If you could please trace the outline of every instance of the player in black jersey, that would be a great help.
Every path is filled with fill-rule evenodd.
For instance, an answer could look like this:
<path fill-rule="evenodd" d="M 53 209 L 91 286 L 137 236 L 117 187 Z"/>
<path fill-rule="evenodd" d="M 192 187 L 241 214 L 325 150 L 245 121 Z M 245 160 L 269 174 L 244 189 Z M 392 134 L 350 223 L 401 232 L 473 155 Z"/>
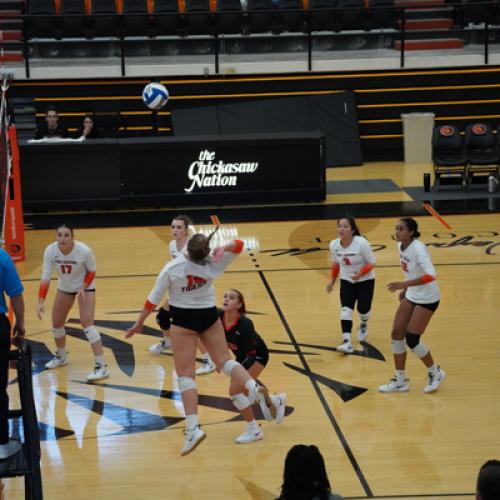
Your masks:
<path fill-rule="evenodd" d="M 235 289 L 225 291 L 223 306 L 220 315 L 224 329 L 228 346 L 235 356 L 237 361 L 248 371 L 252 378 L 257 379 L 264 369 L 269 359 L 268 349 L 264 341 L 256 331 L 252 321 L 245 316 L 246 308 L 243 294 Z M 231 399 L 247 423 L 246 430 L 234 440 L 239 444 L 243 444 L 262 439 L 264 435 L 262 430 L 255 420 L 251 404 L 245 394 L 237 393 L 238 388 L 231 385 L 230 390 Z M 276 422 L 280 423 L 283 419 L 285 411 L 286 394 L 282 393 L 271 397 L 272 402 L 276 409 Z"/>

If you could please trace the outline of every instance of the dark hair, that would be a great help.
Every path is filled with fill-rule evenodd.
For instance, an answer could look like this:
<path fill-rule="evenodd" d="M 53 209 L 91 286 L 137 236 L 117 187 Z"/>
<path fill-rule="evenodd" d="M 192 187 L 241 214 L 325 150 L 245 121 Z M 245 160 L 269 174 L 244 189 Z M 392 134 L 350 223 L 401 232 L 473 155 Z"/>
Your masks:
<path fill-rule="evenodd" d="M 56 228 L 56 232 L 61 228 L 65 228 L 69 230 L 71 234 L 72 238 L 74 235 L 74 228 L 72 226 L 62 223 L 64 224 L 59 224 Z"/>
<path fill-rule="evenodd" d="M 246 312 L 246 306 L 244 297 L 242 293 L 238 290 L 234 288 L 231 288 L 230 290 L 236 293 L 241 304 L 238 310 L 241 314 L 245 314 Z"/>
<path fill-rule="evenodd" d="M 401 218 L 400 221 L 403 222 L 408 230 L 414 233 L 410 236 L 415 239 L 419 238 L 421 234 L 418 230 L 418 224 L 413 218 L 407 217 L 405 218 Z"/>
<path fill-rule="evenodd" d="M 180 220 L 184 222 L 186 230 L 187 229 L 188 229 L 190 225 L 193 225 L 193 221 L 192 220 L 188 215 L 180 214 L 176 216 L 171 220 Z"/>
<path fill-rule="evenodd" d="M 219 228 L 218 226 L 208 237 L 200 233 L 193 235 L 189 240 L 187 244 L 187 248 L 189 259 L 194 262 L 200 264 L 204 264 L 206 258 L 210 253 L 210 241 Z"/>
<path fill-rule="evenodd" d="M 485 462 L 480 468 L 477 480 L 477 485 L 476 489 L 479 496 L 480 500 L 498 500 L 500 497 L 500 461 L 492 459 Z"/>
<path fill-rule="evenodd" d="M 284 468 L 284 480 L 281 489 L 281 494 L 279 498 L 283 500 L 309 500 L 315 498 L 322 500 L 328 498 L 331 490 L 325 467 L 324 460 L 319 450 L 316 446 L 299 444 L 292 447 L 286 456 Z"/>
<path fill-rule="evenodd" d="M 361 235 L 358 227 L 354 218 L 350 217 L 340 217 L 337 221 L 337 225 L 342 220 L 346 220 L 348 221 L 350 226 L 353 231 L 353 235 L 361 236 L 359 235 Z"/>
<path fill-rule="evenodd" d="M 48 112 L 53 111 L 57 114 L 58 112 L 55 106 L 53 105 L 49 105 L 46 110 L 46 114 L 48 114 Z"/>
<path fill-rule="evenodd" d="M 82 122 L 83 122 L 88 118 L 92 120 L 93 124 L 95 124 L 95 118 L 94 114 L 90 113 L 86 113 L 83 118 Z"/>

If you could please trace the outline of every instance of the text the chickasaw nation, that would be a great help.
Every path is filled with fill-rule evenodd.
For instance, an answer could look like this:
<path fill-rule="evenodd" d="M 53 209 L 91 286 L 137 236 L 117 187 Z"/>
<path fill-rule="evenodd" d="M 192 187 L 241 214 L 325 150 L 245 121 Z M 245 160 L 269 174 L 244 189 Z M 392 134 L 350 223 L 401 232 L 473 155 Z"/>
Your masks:
<path fill-rule="evenodd" d="M 216 186 L 237 186 L 238 174 L 250 174 L 255 172 L 259 166 L 258 162 L 225 163 L 221 160 L 215 162 L 215 152 L 205 150 L 200 152 L 198 160 L 191 163 L 188 172 L 188 177 L 191 182 L 190 188 L 185 188 L 185 192 L 192 192 L 195 187 L 200 188 Z"/>

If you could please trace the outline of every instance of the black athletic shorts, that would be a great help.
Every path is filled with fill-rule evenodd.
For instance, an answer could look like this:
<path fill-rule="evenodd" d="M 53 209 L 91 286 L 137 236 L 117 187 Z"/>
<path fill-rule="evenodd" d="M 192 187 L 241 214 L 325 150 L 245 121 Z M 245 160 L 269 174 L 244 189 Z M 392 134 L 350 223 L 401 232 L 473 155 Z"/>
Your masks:
<path fill-rule="evenodd" d="M 411 301 L 405 297 L 410 303 L 416 306 L 420 306 L 431 311 L 436 311 L 438 307 L 440 302 L 439 300 L 435 302 L 431 303 L 416 303 Z"/>
<path fill-rule="evenodd" d="M 219 314 L 216 307 L 205 308 L 201 309 L 190 309 L 180 308 L 170 305 L 171 320 L 171 324 L 177 326 L 194 331 L 200 334 L 202 333 L 215 323 L 219 318 Z"/>

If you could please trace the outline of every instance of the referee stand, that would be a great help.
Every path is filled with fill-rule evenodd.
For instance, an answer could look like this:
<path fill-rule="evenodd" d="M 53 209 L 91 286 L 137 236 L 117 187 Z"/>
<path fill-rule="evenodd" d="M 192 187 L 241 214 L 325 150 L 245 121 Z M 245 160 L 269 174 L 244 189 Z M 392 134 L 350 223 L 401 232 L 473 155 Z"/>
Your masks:
<path fill-rule="evenodd" d="M 23 446 L 16 454 L 4 460 L 0 460 L 0 479 L 20 476 L 24 476 L 25 484 L 25 500 L 42 500 L 43 496 L 40 466 L 40 441 L 38 424 L 33 395 L 32 378 L 32 368 L 31 349 L 24 341 L 19 349 L 10 351 L 9 359 L 17 364 L 18 383 L 21 409 L 9 410 L 9 419 L 22 419 L 22 424 L 24 439 Z"/>

